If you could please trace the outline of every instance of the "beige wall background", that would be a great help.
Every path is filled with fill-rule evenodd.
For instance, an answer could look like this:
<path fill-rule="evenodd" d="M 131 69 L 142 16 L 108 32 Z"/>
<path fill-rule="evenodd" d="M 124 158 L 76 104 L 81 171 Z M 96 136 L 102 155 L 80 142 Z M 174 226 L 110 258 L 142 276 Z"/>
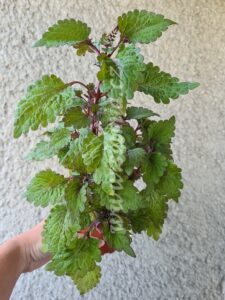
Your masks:
<path fill-rule="evenodd" d="M 34 225 L 46 216 L 46 211 L 36 208 L 25 202 L 22 195 L 28 182 L 38 170 L 50 167 L 57 169 L 56 161 L 52 160 L 44 163 L 25 162 L 23 158 L 39 136 L 39 131 L 16 140 L 12 139 L 13 117 L 16 104 L 29 84 L 46 74 L 54 73 L 65 80 L 80 80 L 91 81 L 96 68 L 92 66 L 93 58 L 77 58 L 72 50 L 66 47 L 54 49 L 30 48 L 34 41 L 51 25 L 58 19 L 70 18 L 78 18 L 86 22 L 91 26 L 94 37 L 99 37 L 103 31 L 112 29 L 115 24 L 117 16 L 133 8 L 145 9 L 163 14 L 167 17 L 178 22 L 179 26 L 173 26 L 155 43 L 140 47 L 147 61 L 152 61 L 163 69 L 184 80 L 200 81 L 201 85 L 199 89 L 167 105 L 155 105 L 150 97 L 136 94 L 134 103 L 154 109 L 164 118 L 174 114 L 177 119 L 177 127 L 174 148 L 176 162 L 183 168 L 184 189 L 179 204 L 171 204 L 167 220 L 160 240 L 156 243 L 144 234 L 135 236 L 133 245 L 138 257 L 134 259 L 122 254 L 105 255 L 102 262 L 103 274 L 101 282 L 97 288 L 82 298 L 86 300 L 165 300 L 185 299 L 196 300 L 212 300 L 223 299 L 223 280 L 225 273 L 225 112 L 225 0 L 150 0 L 128 1 L 88 0 L 84 1 L 60 0 L 0 0 L 0 20 L 1 24 L 0 43 L 0 185 L 0 242 Z M 71 281 L 66 278 L 59 278 L 43 269 L 21 276 L 13 293 L 12 300 L 64 300 L 81 299 Z"/>

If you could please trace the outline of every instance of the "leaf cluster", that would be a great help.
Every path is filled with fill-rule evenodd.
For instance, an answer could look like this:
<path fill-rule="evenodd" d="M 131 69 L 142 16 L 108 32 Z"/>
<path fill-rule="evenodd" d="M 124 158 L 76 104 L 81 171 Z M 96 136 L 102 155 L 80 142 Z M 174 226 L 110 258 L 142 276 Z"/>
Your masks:
<path fill-rule="evenodd" d="M 120 16 L 116 26 L 111 33 L 104 33 L 99 41 L 93 41 L 90 36 L 91 30 L 86 24 L 78 20 L 71 19 L 60 21 L 51 27 L 33 46 L 37 47 L 44 46 L 48 47 L 69 46 L 76 49 L 77 55 L 95 54 L 99 69 L 96 75 L 96 83 L 84 83 L 77 81 L 66 83 L 55 75 L 46 75 L 28 87 L 26 94 L 17 106 L 14 127 L 14 137 L 18 138 L 29 131 L 55 123 L 54 128 L 45 130 L 43 137 L 25 158 L 29 160 L 42 161 L 56 156 L 61 165 L 68 170 L 68 178 L 49 169 L 39 172 L 31 181 L 25 194 L 27 200 L 37 206 L 51 206 L 51 211 L 45 222 L 43 234 L 43 250 L 52 253 L 52 259 L 46 268 L 60 275 L 69 275 L 82 294 L 96 286 L 101 275 L 99 263 L 101 260 L 100 241 L 92 236 L 95 229 L 101 231 L 106 244 L 117 251 L 122 251 L 135 258 L 135 253 L 131 246 L 132 234 L 145 232 L 156 240 L 159 238 L 167 213 L 169 200 L 178 201 L 182 187 L 181 169 L 174 163 L 171 147 L 172 140 L 175 134 L 175 117 L 165 120 L 159 120 L 159 115 L 148 108 L 133 106 L 136 91 L 143 92 L 156 102 L 166 104 L 198 86 L 195 82 L 183 82 L 160 69 L 151 62 L 146 64 L 137 43 L 147 44 L 155 41 L 172 25 L 176 23 L 152 12 L 134 10 Z M 137 180 L 142 180 L 145 185 L 144 189 L 137 188 Z M 79 85 L 80 89 L 73 87 Z"/>

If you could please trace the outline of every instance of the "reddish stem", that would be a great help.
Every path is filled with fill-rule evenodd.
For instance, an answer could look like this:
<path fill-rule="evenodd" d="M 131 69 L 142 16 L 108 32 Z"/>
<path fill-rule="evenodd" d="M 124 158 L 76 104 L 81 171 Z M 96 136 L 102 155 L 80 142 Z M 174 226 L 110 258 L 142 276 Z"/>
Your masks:
<path fill-rule="evenodd" d="M 79 81 L 73 81 L 69 83 L 67 83 L 67 86 L 71 86 L 75 84 L 79 84 L 86 88 L 88 90 L 87 84 L 86 86 L 84 83 L 83 83 Z"/>

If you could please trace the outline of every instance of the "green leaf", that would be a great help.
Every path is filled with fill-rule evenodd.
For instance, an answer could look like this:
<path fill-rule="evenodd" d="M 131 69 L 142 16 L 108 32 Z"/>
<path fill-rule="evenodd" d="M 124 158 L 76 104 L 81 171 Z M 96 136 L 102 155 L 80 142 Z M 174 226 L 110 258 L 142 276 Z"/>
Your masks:
<path fill-rule="evenodd" d="M 137 137 L 135 131 L 133 127 L 132 127 L 127 123 L 126 123 L 121 127 L 123 138 L 124 136 L 126 146 L 129 148 L 133 147 L 135 146 Z"/>
<path fill-rule="evenodd" d="M 72 106 L 73 102 L 74 93 L 72 89 L 61 80 L 54 75 L 50 76 L 46 75 L 29 87 L 26 95 L 18 104 L 15 117 L 14 128 L 14 137 L 17 138 L 23 133 L 28 132 L 30 128 L 33 130 L 37 130 L 40 124 L 41 126 L 46 127 L 50 121 L 51 124 L 55 121 L 56 117 L 60 115 L 65 112 L 68 108 Z"/>
<path fill-rule="evenodd" d="M 146 108 L 140 107 L 128 107 L 126 112 L 127 114 L 127 119 L 135 119 L 137 120 L 150 117 L 153 116 L 159 116 L 159 115 L 150 110 Z"/>
<path fill-rule="evenodd" d="M 135 148 L 133 149 L 129 149 L 127 152 L 127 159 L 125 163 L 125 170 L 127 174 L 128 175 L 130 176 L 132 174 L 134 167 L 139 167 L 144 159 L 145 159 L 146 155 L 146 151 L 144 149 L 140 148 Z"/>
<path fill-rule="evenodd" d="M 99 59 L 101 66 L 100 72 L 98 74 L 98 79 L 102 81 L 101 88 L 101 92 L 109 92 L 109 96 L 116 99 L 124 97 L 131 99 L 133 98 L 134 94 L 138 87 L 138 81 L 142 75 L 145 68 L 143 61 L 143 57 L 140 53 L 140 50 L 133 45 L 128 45 L 127 47 L 121 46 L 114 60 L 111 59 L 106 56 L 100 56 Z"/>
<path fill-rule="evenodd" d="M 62 148 L 69 144 L 71 140 L 71 133 L 69 129 L 67 128 L 61 128 L 57 129 L 52 133 L 50 141 L 50 148 L 54 150 L 52 151 L 57 151 Z"/>
<path fill-rule="evenodd" d="M 40 141 L 35 147 L 25 158 L 28 160 L 33 160 L 40 161 L 51 158 L 52 157 L 55 155 L 55 152 L 50 148 L 49 143 L 48 141 Z"/>
<path fill-rule="evenodd" d="M 161 36 L 163 31 L 167 30 L 170 25 L 176 24 L 175 22 L 164 18 L 164 16 L 143 10 L 139 11 L 140 10 L 134 10 L 124 14 L 118 18 L 119 31 L 121 32 L 122 36 L 128 38 L 131 42 L 136 43 L 136 42 L 143 43 L 149 43 L 154 41 Z"/>
<path fill-rule="evenodd" d="M 134 233 L 140 233 L 143 231 L 147 231 L 147 234 L 151 236 L 156 240 L 158 239 L 163 227 L 164 221 L 167 215 L 168 206 L 165 198 L 156 192 L 147 190 L 142 193 L 142 197 L 146 200 L 146 207 L 142 208 L 138 210 L 129 212 L 129 217 Z"/>
<path fill-rule="evenodd" d="M 98 113 L 99 113 L 99 118 L 101 121 L 103 125 L 103 127 L 107 126 L 110 123 L 112 123 L 119 119 L 120 117 L 125 115 L 126 108 L 127 102 L 125 97 L 120 98 L 118 99 L 106 98 L 104 99 L 99 103 L 100 109 Z"/>
<path fill-rule="evenodd" d="M 167 216 L 168 206 L 164 197 L 159 195 L 158 193 L 151 193 L 148 195 L 146 195 L 147 199 L 148 202 L 149 200 L 149 210 L 150 220 L 151 220 L 149 228 L 147 230 L 148 235 L 152 236 L 155 240 L 158 240 L 159 236 L 162 231 L 163 224 L 166 217 Z"/>
<path fill-rule="evenodd" d="M 72 126 L 76 129 L 85 128 L 83 127 L 88 127 L 90 123 L 90 119 L 84 114 L 81 108 L 82 107 L 73 107 L 66 111 L 66 112 L 63 119 L 64 124 L 66 127 L 70 127 Z"/>
<path fill-rule="evenodd" d="M 93 288 L 96 287 L 99 282 L 101 275 L 101 268 L 98 266 L 94 266 L 96 267 L 92 270 L 88 272 L 83 276 L 82 277 L 79 271 L 77 271 L 72 277 L 72 279 L 76 285 L 81 295 L 83 295 Z"/>
<path fill-rule="evenodd" d="M 113 185 L 116 181 L 116 174 L 122 171 L 121 167 L 125 159 L 125 154 L 126 150 L 124 138 L 121 134 L 120 129 L 117 127 L 108 126 L 103 133 L 103 153 L 101 161 L 98 167 L 93 175 L 94 180 L 97 184 L 101 184 L 102 188 L 107 194 L 114 195 L 114 190 Z"/>
<path fill-rule="evenodd" d="M 166 157 L 161 154 L 162 153 L 156 152 L 151 154 L 142 162 L 143 178 L 147 185 L 148 184 L 154 183 L 152 184 L 158 183 L 160 179 L 163 175 L 167 166 L 168 163 Z"/>
<path fill-rule="evenodd" d="M 34 47 L 46 46 L 47 47 L 56 47 L 66 45 L 75 45 L 87 39 L 89 35 L 91 30 L 90 29 L 86 24 L 78 20 L 70 19 L 64 19 L 66 20 L 61 20 L 48 29 L 48 31 L 44 33 L 41 39 L 37 41 L 34 45 Z"/>
<path fill-rule="evenodd" d="M 66 147 L 60 150 L 58 154 L 59 160 L 61 164 L 67 168 L 77 172 L 81 174 L 85 174 L 87 173 L 87 169 L 85 164 L 84 164 L 82 156 L 83 142 L 89 131 L 89 129 L 85 128 L 83 128 L 79 130 L 79 137 L 74 140 L 71 141 L 69 147 Z"/>
<path fill-rule="evenodd" d="M 85 207 L 85 204 L 87 200 L 87 192 L 86 190 L 87 186 L 86 184 L 82 185 L 80 178 L 74 178 L 73 180 L 69 181 L 69 182 L 65 190 L 65 198 L 67 202 L 71 212 L 72 212 L 76 219 L 78 218 L 80 213 L 84 211 Z"/>
<path fill-rule="evenodd" d="M 163 120 L 156 122 L 152 122 L 148 128 L 148 138 L 149 140 L 153 140 L 156 143 L 163 144 L 167 144 L 171 142 L 172 137 L 174 137 L 175 133 L 175 118 L 174 116 L 167 120 Z"/>
<path fill-rule="evenodd" d="M 141 208 L 137 210 L 128 212 L 128 216 L 131 223 L 133 233 L 141 233 L 142 231 L 146 231 L 149 227 L 151 222 L 149 208 L 145 207 L 146 208 Z"/>
<path fill-rule="evenodd" d="M 42 248 L 44 252 L 49 252 L 53 254 L 59 252 L 64 249 L 65 245 L 71 242 L 71 239 L 80 228 L 79 225 L 74 222 L 74 218 L 71 215 L 71 213 L 65 205 L 57 205 L 53 207 L 47 219 L 45 220 L 44 229 L 42 234 L 43 238 L 43 246 Z"/>
<path fill-rule="evenodd" d="M 174 163 L 170 162 L 169 162 L 166 170 L 164 174 L 160 179 L 160 180 L 156 187 L 159 193 L 164 196 L 168 199 L 172 199 L 176 201 L 177 201 L 180 196 L 181 192 L 180 191 L 183 187 L 181 171 L 181 169 L 177 167 Z"/>
<path fill-rule="evenodd" d="M 170 101 L 170 99 L 177 99 L 181 95 L 186 95 L 189 91 L 194 89 L 198 87 L 200 83 L 194 82 L 179 82 L 179 78 L 173 77 L 168 73 L 163 72 L 156 66 L 151 63 L 147 64 L 144 72 L 143 73 L 143 77 L 140 81 L 138 91 L 143 92 L 146 94 L 150 94 L 154 99 L 156 103 L 161 103 L 168 104 Z"/>
<path fill-rule="evenodd" d="M 33 150 L 27 155 L 26 159 L 29 160 L 35 160 L 39 161 L 50 158 L 56 155 L 60 149 L 61 149 L 67 145 L 68 145 L 71 139 L 71 133 L 69 129 L 67 128 L 58 128 L 52 132 L 50 136 L 50 141 L 43 141 L 39 142 Z"/>
<path fill-rule="evenodd" d="M 129 180 L 125 180 L 123 183 L 122 188 L 122 190 L 118 191 L 119 196 L 123 199 L 122 200 L 123 211 L 126 213 L 130 210 L 136 210 L 142 206 L 142 199 L 138 190 L 133 184 L 133 182 Z"/>
<path fill-rule="evenodd" d="M 127 231 L 123 228 L 115 229 L 113 231 L 113 225 L 111 225 L 111 231 L 110 228 L 107 226 L 103 226 L 103 229 L 104 237 L 110 247 L 115 249 L 118 251 L 123 251 L 132 257 L 136 257 L 135 253 L 131 246 L 130 245 L 132 240 L 131 239 L 129 232 Z"/>
<path fill-rule="evenodd" d="M 83 149 L 82 154 L 83 160 L 87 168 L 88 173 L 91 173 L 95 171 L 99 165 L 102 158 L 103 152 L 103 135 L 101 136 L 96 136 L 91 131 L 85 139 L 83 145 Z"/>
<path fill-rule="evenodd" d="M 25 194 L 26 197 L 29 202 L 33 202 L 35 206 L 39 205 L 43 207 L 47 206 L 49 204 L 54 204 L 59 203 L 63 200 L 65 187 L 66 183 L 64 176 L 60 175 L 49 169 L 48 170 L 42 171 L 37 174 L 36 175 L 31 181 L 27 188 L 27 190 Z"/>
<path fill-rule="evenodd" d="M 65 274 L 75 278 L 77 271 L 80 277 L 85 277 L 86 273 L 91 271 L 96 268 L 96 262 L 100 262 L 101 258 L 101 254 L 98 247 L 99 241 L 95 239 L 90 238 L 86 239 L 82 238 L 74 239 L 69 247 L 67 247 L 62 251 L 53 256 L 52 260 L 47 266 L 47 270 L 54 271 L 56 275 L 61 276 Z"/>

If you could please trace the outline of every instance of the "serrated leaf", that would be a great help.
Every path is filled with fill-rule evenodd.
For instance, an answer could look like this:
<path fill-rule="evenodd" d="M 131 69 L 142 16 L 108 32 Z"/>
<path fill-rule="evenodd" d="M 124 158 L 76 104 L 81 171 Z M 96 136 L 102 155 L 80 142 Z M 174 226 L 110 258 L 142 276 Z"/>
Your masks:
<path fill-rule="evenodd" d="M 135 132 L 134 128 L 127 123 L 123 125 L 122 125 L 121 129 L 123 137 L 124 137 L 126 146 L 129 148 L 133 147 L 135 146 L 137 137 Z"/>
<path fill-rule="evenodd" d="M 128 38 L 130 42 L 137 43 L 135 42 L 144 43 L 149 43 L 154 41 L 161 36 L 163 31 L 167 30 L 170 25 L 176 24 L 175 22 L 164 18 L 164 16 L 143 10 L 139 11 L 140 10 L 134 10 L 124 14 L 118 18 L 118 24 L 120 33 L 121 32 L 122 36 Z"/>
<path fill-rule="evenodd" d="M 33 150 L 31 150 L 27 156 L 25 158 L 28 160 L 33 160 L 40 161 L 51 158 L 52 157 L 55 155 L 55 152 L 50 148 L 49 143 L 48 141 L 42 141 L 38 143 Z"/>
<path fill-rule="evenodd" d="M 26 96 L 18 103 L 15 117 L 14 128 L 14 137 L 17 138 L 23 133 L 30 131 L 28 129 L 37 130 L 40 124 L 45 128 L 49 123 L 53 123 L 58 116 L 65 112 L 68 108 L 72 106 L 73 102 L 74 93 L 72 89 L 61 80 L 54 75 L 49 76 L 45 75 L 28 88 Z"/>
<path fill-rule="evenodd" d="M 164 197 L 159 195 L 158 193 L 151 193 L 151 194 L 147 196 L 147 200 L 149 203 L 149 209 L 150 219 L 151 221 L 149 226 L 147 230 L 148 235 L 152 236 L 155 240 L 158 240 L 160 233 L 161 233 L 165 218 L 166 218 L 168 209 L 168 206 Z"/>
<path fill-rule="evenodd" d="M 81 295 L 83 295 L 93 288 L 96 287 L 99 282 L 101 275 L 101 268 L 98 266 L 94 266 L 96 267 L 92 270 L 88 272 L 83 276 L 82 277 L 79 271 L 79 270 L 72 276 L 71 277 L 74 282 L 76 285 Z"/>
<path fill-rule="evenodd" d="M 155 121 L 150 124 L 148 128 L 148 139 L 154 141 L 154 143 L 165 144 L 167 144 L 171 142 L 172 137 L 174 137 L 175 133 L 175 118 L 174 116 L 167 120 L 162 120 L 157 122 Z"/>
<path fill-rule="evenodd" d="M 83 142 L 89 131 L 89 129 L 85 128 L 83 128 L 79 130 L 79 137 L 74 140 L 71 141 L 69 147 L 66 147 L 60 150 L 58 154 L 59 160 L 61 164 L 67 168 L 77 172 L 81 174 L 86 174 L 87 172 L 86 166 L 83 161 L 82 154 Z"/>
<path fill-rule="evenodd" d="M 67 247 L 62 251 L 53 256 L 52 260 L 47 266 L 47 270 L 54 271 L 56 275 L 62 276 L 66 274 L 74 278 L 77 272 L 79 272 L 80 277 L 85 277 L 86 273 L 91 271 L 96 268 L 96 262 L 100 262 L 101 258 L 100 251 L 98 247 L 99 241 L 91 238 L 83 239 L 85 238 L 78 238 L 71 242 L 70 247 Z"/>
<path fill-rule="evenodd" d="M 101 88 L 101 92 L 109 92 L 109 96 L 116 99 L 120 98 L 125 97 L 129 99 L 133 98 L 134 93 L 137 89 L 138 85 L 138 81 L 142 75 L 145 68 L 142 55 L 140 54 L 140 50 L 133 45 L 129 45 L 126 47 L 122 46 L 120 47 L 115 59 L 113 60 L 106 56 L 100 56 L 99 59 L 101 64 L 101 68 L 98 74 L 98 79 L 102 81 Z"/>
<path fill-rule="evenodd" d="M 118 193 L 122 200 L 123 211 L 126 213 L 130 210 L 136 210 L 141 207 L 143 206 L 142 201 L 142 199 L 138 190 L 133 184 L 133 182 L 129 180 L 125 180 L 122 185 L 122 189 L 118 191 Z"/>
<path fill-rule="evenodd" d="M 84 162 L 87 167 L 87 171 L 90 173 L 91 173 L 96 170 L 99 165 L 102 158 L 103 152 L 103 135 L 101 136 L 96 136 L 91 131 L 85 139 L 83 145 L 82 157 Z"/>
<path fill-rule="evenodd" d="M 71 239 L 79 229 L 79 224 L 75 222 L 74 218 L 72 217 L 71 213 L 65 205 L 57 205 L 53 207 L 47 219 L 45 220 L 44 229 L 42 234 L 43 238 L 43 246 L 42 248 L 44 252 L 50 252 L 52 255 L 64 249 L 65 245 L 71 242 Z"/>
<path fill-rule="evenodd" d="M 69 129 L 67 128 L 61 128 L 54 130 L 55 131 L 51 134 L 50 143 L 50 148 L 54 149 L 53 150 L 53 151 L 57 151 L 62 148 L 69 144 L 69 143 L 71 140 L 71 133 Z"/>
<path fill-rule="evenodd" d="M 76 46 L 75 47 L 77 50 L 76 54 L 79 56 L 83 56 L 88 52 L 94 52 L 90 46 L 91 45 L 89 45 L 85 43 L 81 43 Z"/>
<path fill-rule="evenodd" d="M 103 133 L 103 153 L 101 161 L 98 168 L 96 170 L 93 175 L 94 180 L 97 184 L 101 184 L 103 190 L 108 194 L 113 195 L 114 193 L 113 183 L 117 182 L 116 181 L 116 174 L 122 171 L 121 167 L 125 159 L 125 152 L 126 150 L 124 138 L 121 134 L 120 129 L 117 127 L 108 126 Z"/>
<path fill-rule="evenodd" d="M 54 47 L 66 45 L 75 45 L 87 39 L 89 35 L 91 30 L 90 29 L 86 24 L 78 20 L 70 19 L 64 19 L 66 20 L 61 20 L 52 26 L 48 28 L 48 31 L 44 33 L 41 39 L 37 41 L 34 45 L 34 47 L 46 46 L 47 47 Z"/>
<path fill-rule="evenodd" d="M 157 184 L 156 188 L 160 194 L 164 196 L 168 199 L 172 199 L 176 201 L 177 201 L 180 196 L 181 192 L 180 191 L 183 187 L 181 171 L 181 169 L 177 167 L 174 163 L 170 162 L 169 162 L 166 170 L 164 174 L 160 179 L 159 183 Z"/>
<path fill-rule="evenodd" d="M 135 148 L 133 149 L 129 149 L 127 152 L 127 159 L 125 163 L 125 170 L 127 174 L 128 175 L 130 176 L 132 174 L 134 167 L 139 167 L 144 159 L 145 159 L 146 155 L 146 151 L 144 149 L 140 148 Z"/>
<path fill-rule="evenodd" d="M 129 219 L 131 223 L 133 233 L 141 233 L 142 231 L 146 231 L 149 227 L 151 222 L 150 217 L 149 208 L 140 208 L 140 209 L 133 211 L 129 211 L 128 214 Z"/>
<path fill-rule="evenodd" d="M 35 147 L 26 157 L 27 160 L 35 160 L 39 161 L 50 158 L 56 155 L 60 149 L 61 149 L 67 145 L 68 145 L 71 139 L 71 133 L 69 129 L 65 128 L 57 128 L 57 129 L 53 131 L 50 135 L 50 141 L 42 141 L 38 143 Z"/>
<path fill-rule="evenodd" d="M 159 115 L 150 110 L 146 108 L 140 107 L 128 107 L 126 112 L 127 114 L 127 119 L 135 119 L 137 120 L 150 117 L 153 116 L 159 116 Z"/>
<path fill-rule="evenodd" d="M 65 190 L 65 198 L 68 204 L 68 206 L 73 214 L 75 218 L 78 218 L 80 213 L 83 212 L 85 208 L 85 204 L 87 200 L 87 193 L 86 188 L 87 190 L 87 186 L 86 184 L 82 185 L 80 179 L 81 178 L 74 178 L 73 180 L 69 181 Z"/>
<path fill-rule="evenodd" d="M 133 257 L 136 257 L 135 253 L 131 246 L 130 245 L 132 240 L 128 231 L 127 232 L 124 228 L 116 229 L 112 232 L 112 228 L 111 231 L 108 226 L 104 226 L 103 229 L 104 237 L 110 247 L 115 249 L 118 251 L 123 251 L 129 255 Z"/>
<path fill-rule="evenodd" d="M 122 97 L 122 99 L 116 99 L 108 98 L 101 100 L 100 105 L 99 103 L 100 109 L 98 113 L 99 113 L 99 119 L 101 120 L 103 127 L 107 126 L 110 123 L 112 123 L 120 118 L 120 117 L 125 115 L 126 108 L 127 102 L 125 97 Z"/>
<path fill-rule="evenodd" d="M 70 127 L 72 126 L 76 129 L 85 128 L 83 127 L 88 127 L 90 123 L 90 120 L 87 115 L 84 114 L 81 108 L 82 107 L 73 107 L 66 111 L 66 112 L 63 119 L 64 124 L 66 127 Z"/>
<path fill-rule="evenodd" d="M 25 195 L 28 201 L 34 203 L 34 205 L 39 205 L 43 207 L 47 206 L 49 204 L 54 204 L 59 203 L 63 200 L 66 183 L 64 176 L 60 175 L 49 169 L 48 170 L 42 171 L 36 174 L 34 178 L 31 181 L 27 188 Z"/>
<path fill-rule="evenodd" d="M 146 94 L 150 94 L 154 99 L 156 103 L 161 103 L 168 104 L 170 101 L 170 99 L 177 99 L 181 95 L 186 95 L 189 91 L 194 89 L 198 87 L 200 83 L 194 82 L 179 82 L 179 78 L 173 77 L 168 73 L 163 72 L 156 66 L 151 63 L 147 64 L 144 72 L 143 73 L 143 80 L 141 80 L 138 87 L 138 91 L 143 92 Z"/>
<path fill-rule="evenodd" d="M 167 166 L 168 163 L 166 157 L 161 154 L 162 153 L 156 152 L 149 155 L 148 156 L 145 160 L 143 160 L 142 164 L 143 178 L 147 185 L 148 184 L 154 184 L 158 183 L 160 179 L 163 175 Z"/>

